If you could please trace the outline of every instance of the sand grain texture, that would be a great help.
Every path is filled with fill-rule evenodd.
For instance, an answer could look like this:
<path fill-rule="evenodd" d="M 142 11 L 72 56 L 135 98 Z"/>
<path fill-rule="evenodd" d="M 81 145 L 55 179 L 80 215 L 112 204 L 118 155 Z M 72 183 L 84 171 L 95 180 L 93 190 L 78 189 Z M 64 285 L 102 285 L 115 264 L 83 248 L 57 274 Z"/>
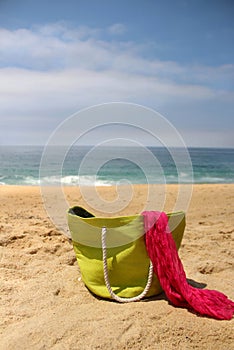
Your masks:
<path fill-rule="evenodd" d="M 219 321 L 195 315 L 185 309 L 179 309 L 170 305 L 163 294 L 143 302 L 127 304 L 120 304 L 95 298 L 87 290 L 80 279 L 79 269 L 75 259 L 72 246 L 68 240 L 49 220 L 42 204 L 39 187 L 0 186 L 0 206 L 1 210 L 0 233 L 0 350 L 23 349 L 120 349 L 234 349 L 233 321 Z M 181 248 L 180 255 L 188 278 L 197 285 L 205 284 L 210 289 L 218 289 L 234 300 L 233 268 L 234 260 L 233 238 L 234 228 L 234 185 L 194 185 L 192 200 L 187 212 L 187 224 Z M 136 186 L 137 200 L 123 211 L 127 214 L 138 213 L 141 209 L 141 203 L 145 200 L 146 186 Z M 79 194 L 73 189 L 67 189 L 70 204 L 86 205 Z M 175 195 L 175 186 L 171 185 L 167 208 L 171 208 Z M 103 188 L 99 191 L 107 196 L 111 196 L 111 188 Z"/>

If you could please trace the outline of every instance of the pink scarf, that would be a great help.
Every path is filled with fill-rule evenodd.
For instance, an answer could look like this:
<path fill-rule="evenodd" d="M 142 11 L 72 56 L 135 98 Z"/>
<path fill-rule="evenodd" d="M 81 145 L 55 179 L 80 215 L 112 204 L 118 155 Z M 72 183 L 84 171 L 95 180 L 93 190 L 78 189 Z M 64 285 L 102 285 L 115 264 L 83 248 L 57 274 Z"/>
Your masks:
<path fill-rule="evenodd" d="M 223 294 L 214 290 L 204 290 L 195 288 L 187 283 L 185 272 L 177 251 L 176 246 L 168 225 L 168 219 L 166 214 L 154 211 L 146 211 L 142 213 L 144 217 L 145 232 L 146 232 L 145 238 L 147 251 L 153 265 L 154 270 L 165 293 L 170 302 L 176 306 L 181 307 L 185 307 L 201 315 L 205 315 L 211 317 L 222 320 L 229 320 L 233 317 L 234 311 L 234 303 Z"/>

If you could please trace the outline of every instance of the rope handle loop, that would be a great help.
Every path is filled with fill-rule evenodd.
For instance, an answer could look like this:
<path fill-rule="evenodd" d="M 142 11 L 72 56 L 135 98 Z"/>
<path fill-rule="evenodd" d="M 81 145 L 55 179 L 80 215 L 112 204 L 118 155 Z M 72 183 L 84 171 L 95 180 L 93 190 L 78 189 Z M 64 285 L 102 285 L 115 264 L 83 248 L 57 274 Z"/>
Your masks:
<path fill-rule="evenodd" d="M 153 266 L 151 260 L 150 262 L 148 276 L 147 283 L 143 291 L 138 296 L 130 298 L 123 298 L 116 295 L 113 291 L 110 285 L 108 269 L 107 261 L 107 257 L 106 238 L 107 229 L 104 225 L 104 227 L 102 227 L 102 246 L 103 264 L 104 276 L 105 284 L 109 292 L 111 297 L 115 300 L 122 303 L 135 302 L 140 300 L 144 297 L 145 297 L 149 290 L 152 282 L 153 276 Z"/>

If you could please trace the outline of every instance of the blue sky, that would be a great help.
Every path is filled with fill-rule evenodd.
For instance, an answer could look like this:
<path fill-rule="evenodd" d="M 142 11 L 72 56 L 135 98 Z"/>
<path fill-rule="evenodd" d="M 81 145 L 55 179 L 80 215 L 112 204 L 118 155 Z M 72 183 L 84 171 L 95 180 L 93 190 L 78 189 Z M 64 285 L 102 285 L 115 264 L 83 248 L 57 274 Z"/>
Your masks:
<path fill-rule="evenodd" d="M 45 144 L 49 136 L 58 125 L 69 116 L 83 108 L 97 104 L 118 101 L 141 104 L 154 109 L 166 117 L 181 134 L 185 142 L 189 146 L 234 147 L 234 2 L 230 0 L 218 1 L 214 0 L 136 1 L 82 1 L 76 0 L 64 1 L 0 0 L 0 144 Z"/>

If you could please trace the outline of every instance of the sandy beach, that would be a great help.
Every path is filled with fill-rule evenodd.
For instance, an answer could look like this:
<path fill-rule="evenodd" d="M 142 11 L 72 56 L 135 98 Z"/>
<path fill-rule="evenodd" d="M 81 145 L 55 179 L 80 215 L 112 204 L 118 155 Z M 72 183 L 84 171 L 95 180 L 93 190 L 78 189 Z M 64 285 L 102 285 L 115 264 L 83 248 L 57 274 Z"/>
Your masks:
<path fill-rule="evenodd" d="M 146 349 L 232 349 L 234 344 L 233 321 L 220 321 L 198 316 L 185 309 L 175 307 L 170 304 L 163 293 L 156 297 L 135 303 L 123 304 L 99 299 L 90 294 L 82 282 L 71 242 L 67 238 L 50 220 L 44 207 L 39 187 L 7 186 L 0 186 L 0 210 L 1 215 L 0 232 L 0 349 L 5 350 L 18 349 L 75 349 L 135 349 L 139 350 Z M 188 278 L 198 285 L 204 285 L 209 289 L 218 289 L 234 301 L 234 277 L 233 273 L 234 255 L 233 237 L 234 233 L 234 184 L 225 185 L 194 185 L 191 201 L 186 214 L 186 229 L 179 254 L 184 266 Z M 136 185 L 134 201 L 120 213 L 127 215 L 141 212 L 147 189 L 145 185 Z M 65 188 L 70 205 L 82 205 L 88 208 L 77 188 Z M 176 195 L 176 185 L 168 185 L 168 197 L 164 210 L 172 210 Z M 116 195 L 113 187 L 103 187 L 98 190 L 105 197 L 109 199 Z M 155 203 L 155 210 L 159 209 Z"/>

